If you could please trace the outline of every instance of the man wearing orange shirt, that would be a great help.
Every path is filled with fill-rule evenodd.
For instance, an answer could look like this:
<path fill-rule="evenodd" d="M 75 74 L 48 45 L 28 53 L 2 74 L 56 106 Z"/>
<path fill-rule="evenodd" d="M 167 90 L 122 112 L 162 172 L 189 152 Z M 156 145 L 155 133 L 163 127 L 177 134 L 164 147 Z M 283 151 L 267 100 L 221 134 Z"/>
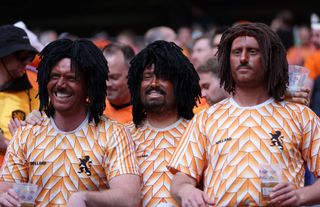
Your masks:
<path fill-rule="evenodd" d="M 102 53 L 90 40 L 78 40 L 60 39 L 47 45 L 41 52 L 41 61 L 38 67 L 38 76 L 40 103 L 40 109 L 45 112 L 41 125 L 27 125 L 17 130 L 12 141 L 8 147 L 4 164 L 1 171 L 0 180 L 5 181 L 0 184 L 1 191 L 0 200 L 0 206 L 20 206 L 17 194 L 12 188 L 13 183 L 36 183 L 40 189 L 35 202 L 36 206 L 78 206 L 126 206 L 135 207 L 139 201 L 140 178 L 133 145 L 131 137 L 124 126 L 101 115 L 105 107 L 106 89 L 106 82 L 108 69 L 107 62 Z"/>
<path fill-rule="evenodd" d="M 106 108 L 104 112 L 104 115 L 121 123 L 127 123 L 132 121 L 132 107 L 130 103 L 130 94 L 127 83 L 128 77 L 128 72 L 131 59 L 135 56 L 133 49 L 129 46 L 124 44 L 118 43 L 111 43 L 102 50 L 104 55 L 108 62 L 109 71 L 108 76 L 107 87 L 107 91 Z"/>
<path fill-rule="evenodd" d="M 320 148 L 319 144 L 320 136 L 320 119 L 306 106 L 282 100 L 288 84 L 288 64 L 286 60 L 286 52 L 279 37 L 267 25 L 260 23 L 248 23 L 234 26 L 228 29 L 223 35 L 219 46 L 218 55 L 221 82 L 227 92 L 233 96 L 224 100 L 195 116 L 188 126 L 169 164 L 169 170 L 175 174 L 171 187 L 172 194 L 182 207 L 191 206 L 202 206 L 215 204 L 217 206 L 299 206 L 319 203 L 320 181 L 316 181 L 312 186 L 304 187 L 304 176 L 306 165 L 318 178 L 320 174 Z M 260 164 L 278 164 L 282 175 L 280 181 L 276 186 L 262 189 L 259 172 Z M 203 178 L 204 189 L 200 190 L 195 187 Z M 262 192 L 271 192 L 264 200 Z"/>
<path fill-rule="evenodd" d="M 142 207 L 165 206 L 178 206 L 170 194 L 170 186 L 172 175 L 166 168 L 166 167 L 189 121 L 194 115 L 192 110 L 200 96 L 199 78 L 193 66 L 177 45 L 173 42 L 159 41 L 155 41 L 142 50 L 131 62 L 131 66 L 129 70 L 128 81 L 133 107 L 133 124 L 128 126 L 134 142 L 143 182 L 142 193 Z"/>

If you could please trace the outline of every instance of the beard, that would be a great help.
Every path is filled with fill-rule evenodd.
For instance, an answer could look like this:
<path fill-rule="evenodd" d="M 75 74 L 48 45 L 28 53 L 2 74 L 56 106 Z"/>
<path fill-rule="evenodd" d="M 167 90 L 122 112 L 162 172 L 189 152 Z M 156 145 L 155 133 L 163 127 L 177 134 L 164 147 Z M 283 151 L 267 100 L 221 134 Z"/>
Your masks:
<path fill-rule="evenodd" d="M 163 100 L 151 100 L 147 101 L 144 101 L 142 104 L 144 105 L 144 109 L 148 112 L 158 112 L 165 111 L 167 109 L 167 105 L 165 101 Z"/>

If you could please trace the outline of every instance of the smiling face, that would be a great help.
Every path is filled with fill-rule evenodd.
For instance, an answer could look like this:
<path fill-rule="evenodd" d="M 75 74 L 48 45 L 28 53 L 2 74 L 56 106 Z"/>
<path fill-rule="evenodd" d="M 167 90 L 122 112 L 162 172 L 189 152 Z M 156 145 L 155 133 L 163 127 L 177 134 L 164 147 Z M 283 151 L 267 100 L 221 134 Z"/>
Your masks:
<path fill-rule="evenodd" d="M 51 103 L 55 109 L 55 113 L 66 114 L 64 115 L 71 114 L 75 114 L 85 112 L 86 108 L 86 86 L 84 76 L 80 73 L 76 74 L 74 69 L 71 68 L 71 62 L 69 58 L 64 58 L 59 61 L 52 70 L 50 74 L 50 79 L 48 83 L 47 88 Z"/>
<path fill-rule="evenodd" d="M 230 63 L 232 76 L 237 86 L 244 87 L 255 87 L 260 86 L 264 81 L 264 70 L 262 64 L 262 58 L 260 49 L 259 45 L 257 41 L 254 37 L 246 36 L 239 36 L 233 40 L 232 47 L 231 45 Z"/>
<path fill-rule="evenodd" d="M 162 79 L 162 78 L 157 77 L 154 73 L 154 64 L 150 65 L 152 66 L 146 68 L 143 73 L 140 92 L 141 94 L 141 101 L 146 111 L 153 112 L 158 112 L 167 110 L 171 110 L 175 108 L 176 108 L 176 101 L 174 95 L 173 85 L 171 81 Z"/>

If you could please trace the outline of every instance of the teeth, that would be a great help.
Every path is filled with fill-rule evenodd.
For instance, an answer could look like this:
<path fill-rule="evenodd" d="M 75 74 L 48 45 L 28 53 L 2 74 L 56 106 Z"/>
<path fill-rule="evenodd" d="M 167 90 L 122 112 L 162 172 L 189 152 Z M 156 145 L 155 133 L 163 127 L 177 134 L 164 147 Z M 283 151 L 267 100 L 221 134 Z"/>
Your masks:
<path fill-rule="evenodd" d="M 68 94 L 57 92 L 56 91 L 56 96 L 59 98 L 66 98 L 71 96 Z"/>

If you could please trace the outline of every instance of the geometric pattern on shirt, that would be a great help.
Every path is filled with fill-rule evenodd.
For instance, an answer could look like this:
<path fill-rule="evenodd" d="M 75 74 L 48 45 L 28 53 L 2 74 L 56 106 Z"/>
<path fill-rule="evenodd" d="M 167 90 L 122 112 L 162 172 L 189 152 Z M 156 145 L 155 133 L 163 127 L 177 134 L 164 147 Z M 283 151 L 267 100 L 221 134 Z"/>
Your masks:
<path fill-rule="evenodd" d="M 170 161 L 169 166 L 175 169 L 186 173 L 195 178 L 199 181 L 203 173 L 205 177 L 204 184 L 206 193 L 217 202 L 217 206 L 222 206 L 261 205 L 260 195 L 261 187 L 259 176 L 260 163 L 275 163 L 282 165 L 282 180 L 291 182 L 297 187 L 303 186 L 304 181 L 305 161 L 307 161 L 311 171 L 320 173 L 319 165 L 320 163 L 320 138 L 319 129 L 320 125 L 319 118 L 308 108 L 302 105 L 286 102 L 276 102 L 272 99 L 259 106 L 248 108 L 243 108 L 236 106 L 228 99 L 204 112 L 198 115 L 192 120 L 175 153 L 174 158 Z M 275 133 L 275 131 L 280 131 L 283 138 L 283 151 L 277 146 L 272 146 L 271 137 L 270 133 Z"/>
<path fill-rule="evenodd" d="M 182 135 L 189 121 L 181 118 L 174 124 L 163 129 L 157 129 L 145 123 L 142 127 L 136 128 L 132 125 L 129 126 L 129 130 L 132 136 L 135 146 L 141 174 L 143 179 L 142 196 L 143 200 L 142 201 L 144 207 L 149 207 L 156 206 L 160 203 L 167 203 L 173 206 L 179 206 L 174 200 L 170 193 L 170 186 L 173 175 L 168 171 L 167 166 Z"/>

